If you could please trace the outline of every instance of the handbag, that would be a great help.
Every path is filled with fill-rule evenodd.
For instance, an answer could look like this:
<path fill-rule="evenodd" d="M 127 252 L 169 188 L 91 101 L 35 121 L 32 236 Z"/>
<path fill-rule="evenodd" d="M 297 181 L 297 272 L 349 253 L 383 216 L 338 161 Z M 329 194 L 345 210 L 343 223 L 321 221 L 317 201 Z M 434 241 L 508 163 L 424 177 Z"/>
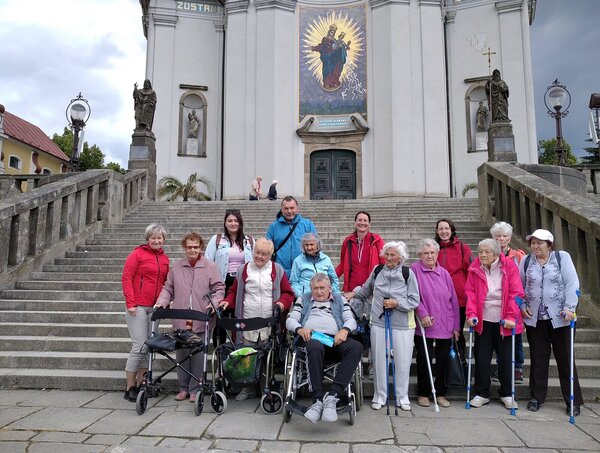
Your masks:
<path fill-rule="evenodd" d="M 463 355 L 459 351 L 454 338 L 452 338 L 445 373 L 445 384 L 449 387 L 465 387 L 465 380 L 463 364 Z"/>

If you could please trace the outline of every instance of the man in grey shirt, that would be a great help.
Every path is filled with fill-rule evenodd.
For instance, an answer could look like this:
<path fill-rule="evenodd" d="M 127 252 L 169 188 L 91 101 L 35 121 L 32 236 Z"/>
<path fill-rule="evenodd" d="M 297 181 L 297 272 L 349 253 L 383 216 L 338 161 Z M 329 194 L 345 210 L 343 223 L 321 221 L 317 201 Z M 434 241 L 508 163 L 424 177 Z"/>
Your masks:
<path fill-rule="evenodd" d="M 311 292 L 297 299 L 286 322 L 286 328 L 299 336 L 299 349 L 305 349 L 308 371 L 309 389 L 312 393 L 313 403 L 303 415 L 314 423 L 320 420 L 332 422 L 337 420 L 336 404 L 350 382 L 353 374 L 360 362 L 363 348 L 361 343 L 348 337 L 349 333 L 356 329 L 357 325 L 349 305 L 342 295 L 331 292 L 331 281 L 325 273 L 315 273 L 310 282 Z M 340 362 L 328 393 L 324 395 L 323 386 L 323 363 L 326 356 Z M 313 337 L 313 332 L 324 334 L 333 342 L 333 346 L 328 346 Z"/>

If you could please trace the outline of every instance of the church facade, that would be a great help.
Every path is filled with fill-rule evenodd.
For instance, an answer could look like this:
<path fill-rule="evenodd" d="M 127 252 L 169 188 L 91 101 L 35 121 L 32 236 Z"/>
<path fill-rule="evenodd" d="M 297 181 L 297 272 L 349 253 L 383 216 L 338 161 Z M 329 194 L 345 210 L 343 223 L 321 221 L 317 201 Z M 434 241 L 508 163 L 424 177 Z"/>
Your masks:
<path fill-rule="evenodd" d="M 153 128 L 156 139 L 157 177 L 174 176 L 184 181 L 193 172 L 212 182 L 216 199 L 247 199 L 251 181 L 260 174 L 266 186 L 276 178 L 280 194 L 292 194 L 304 199 L 351 198 L 398 196 L 459 196 L 466 185 L 477 181 L 476 168 L 488 159 L 486 131 L 491 120 L 485 85 L 493 69 L 498 69 L 509 88 L 508 111 L 514 134 L 514 146 L 519 163 L 537 162 L 537 154 L 529 29 L 535 14 L 535 0 L 232 0 L 212 1 L 140 0 L 147 43 L 146 77 L 151 80 L 158 99 Z"/>

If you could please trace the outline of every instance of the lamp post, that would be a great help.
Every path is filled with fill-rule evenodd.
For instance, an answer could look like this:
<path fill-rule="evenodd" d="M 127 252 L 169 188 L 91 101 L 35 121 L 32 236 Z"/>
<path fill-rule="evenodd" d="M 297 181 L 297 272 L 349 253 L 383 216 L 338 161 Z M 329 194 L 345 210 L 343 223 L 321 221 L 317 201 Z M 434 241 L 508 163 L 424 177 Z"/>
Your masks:
<path fill-rule="evenodd" d="M 600 161 L 600 93 L 592 93 L 590 98 L 589 107 L 591 110 L 595 111 L 595 119 L 593 113 L 591 113 L 590 133 L 595 132 L 595 136 L 591 134 L 593 140 L 595 139 L 597 145 L 598 143 L 599 153 L 598 158 Z"/>
<path fill-rule="evenodd" d="M 66 110 L 66 116 L 69 124 L 73 132 L 73 145 L 70 163 L 70 172 L 79 172 L 79 150 L 80 134 L 83 130 L 91 114 L 91 109 L 87 100 L 83 98 L 80 92 L 76 98 L 71 100 Z"/>
<path fill-rule="evenodd" d="M 549 115 L 556 119 L 556 134 L 557 144 L 555 149 L 557 156 L 559 166 L 567 166 L 566 159 L 566 150 L 563 141 L 561 119 L 567 116 L 571 101 L 571 96 L 565 85 L 561 85 L 557 78 L 552 85 L 548 86 L 544 97 L 544 101 Z"/>

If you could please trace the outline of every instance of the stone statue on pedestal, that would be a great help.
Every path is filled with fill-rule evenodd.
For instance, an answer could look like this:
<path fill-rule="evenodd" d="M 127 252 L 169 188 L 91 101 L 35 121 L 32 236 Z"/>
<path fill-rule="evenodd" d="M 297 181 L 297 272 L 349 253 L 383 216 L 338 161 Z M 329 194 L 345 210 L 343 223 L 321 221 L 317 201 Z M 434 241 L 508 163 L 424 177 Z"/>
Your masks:
<path fill-rule="evenodd" d="M 198 118 L 196 114 L 196 110 L 194 108 L 191 113 L 188 114 L 189 126 L 188 138 L 198 138 L 200 123 Z"/>
<path fill-rule="evenodd" d="M 487 129 L 487 121 L 489 113 L 487 106 L 483 104 L 483 101 L 479 101 L 479 106 L 476 112 L 476 126 L 477 132 L 485 132 Z"/>
<path fill-rule="evenodd" d="M 134 89 L 133 93 L 135 117 L 136 125 L 135 130 L 148 131 L 152 131 L 152 126 L 157 100 L 156 92 L 152 88 L 150 80 L 145 79 L 143 89 L 138 89 L 137 83 L 134 84 Z"/>
<path fill-rule="evenodd" d="M 486 83 L 485 90 L 491 102 L 491 117 L 492 123 L 497 122 L 510 122 L 508 115 L 508 104 L 509 90 L 507 85 L 501 78 L 500 70 L 495 69 L 492 74 L 492 78 Z"/>

